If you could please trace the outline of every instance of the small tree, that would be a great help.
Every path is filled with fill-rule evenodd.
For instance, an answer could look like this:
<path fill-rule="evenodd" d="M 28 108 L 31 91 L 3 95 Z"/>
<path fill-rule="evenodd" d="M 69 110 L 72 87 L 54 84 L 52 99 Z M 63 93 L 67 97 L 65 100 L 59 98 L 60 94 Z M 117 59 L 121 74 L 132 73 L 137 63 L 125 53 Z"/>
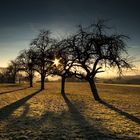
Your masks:
<path fill-rule="evenodd" d="M 129 62 L 127 55 L 127 46 L 125 42 L 125 41 L 128 37 L 124 35 L 120 34 L 116 34 L 107 33 L 107 28 L 104 22 L 105 21 L 100 20 L 95 24 L 93 24 L 86 28 L 84 28 L 81 26 L 79 26 L 79 29 L 77 33 L 71 39 L 71 45 L 74 49 L 73 54 L 75 56 L 77 65 L 76 68 L 79 68 L 79 70 L 75 72 L 75 76 L 78 78 L 84 79 L 89 82 L 89 84 L 95 100 L 100 100 L 95 83 L 95 78 L 96 74 L 103 72 L 104 72 L 103 68 L 106 67 L 117 67 L 121 75 L 123 68 L 131 68 L 132 65 Z"/>
<path fill-rule="evenodd" d="M 54 48 L 51 49 L 53 56 L 53 67 L 52 67 L 53 69 L 52 74 L 55 74 L 61 77 L 61 94 L 64 95 L 65 93 L 65 81 L 67 77 L 71 77 L 73 74 L 71 69 L 74 63 L 74 59 L 75 60 L 72 54 L 72 49 L 69 43 L 70 40 L 68 39 L 64 39 L 55 44 Z"/>
<path fill-rule="evenodd" d="M 47 72 L 49 75 L 49 69 L 52 63 L 50 60 L 49 55 L 51 54 L 48 54 L 48 49 L 53 45 L 54 41 L 50 36 L 50 32 L 49 31 L 41 30 L 37 38 L 34 39 L 31 43 L 32 48 L 36 54 L 35 64 L 35 68 L 38 73 L 40 74 L 41 78 L 41 89 L 42 91 L 45 87 L 44 88 L 45 78 L 47 76 Z"/>
<path fill-rule="evenodd" d="M 9 79 L 9 82 L 14 83 L 16 83 L 16 79 L 18 70 L 19 70 L 19 66 L 16 60 L 11 60 L 5 72 L 5 76 Z"/>
<path fill-rule="evenodd" d="M 22 52 L 20 54 L 17 58 L 17 60 L 19 64 L 19 71 L 25 71 L 27 73 L 30 84 L 30 87 L 33 87 L 33 81 L 35 69 L 35 61 L 36 57 L 35 52 L 31 49 L 27 50 L 20 51 Z"/>

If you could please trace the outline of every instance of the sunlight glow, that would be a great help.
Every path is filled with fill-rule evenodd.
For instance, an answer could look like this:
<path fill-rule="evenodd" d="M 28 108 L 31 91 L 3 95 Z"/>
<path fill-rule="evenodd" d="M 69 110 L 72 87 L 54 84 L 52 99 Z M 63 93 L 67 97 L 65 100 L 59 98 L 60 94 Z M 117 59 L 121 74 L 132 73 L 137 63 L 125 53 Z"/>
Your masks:
<path fill-rule="evenodd" d="M 59 59 L 55 58 L 53 62 L 56 67 L 60 64 Z"/>

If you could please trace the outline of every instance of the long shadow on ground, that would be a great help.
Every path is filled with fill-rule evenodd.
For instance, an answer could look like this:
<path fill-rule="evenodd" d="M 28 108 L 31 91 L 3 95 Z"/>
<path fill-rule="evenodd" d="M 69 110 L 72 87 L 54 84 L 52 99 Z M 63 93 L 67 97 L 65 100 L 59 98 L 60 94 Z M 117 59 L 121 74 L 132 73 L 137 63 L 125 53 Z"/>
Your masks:
<path fill-rule="evenodd" d="M 4 120 L 10 116 L 16 109 L 23 105 L 30 99 L 42 90 L 39 90 L 35 92 L 19 100 L 4 107 L 0 109 L 0 121 L 3 120 Z"/>
<path fill-rule="evenodd" d="M 109 108 L 110 109 L 115 111 L 121 115 L 125 116 L 126 118 L 138 124 L 140 124 L 140 119 L 126 112 L 121 110 L 110 104 L 102 100 L 98 102 Z"/>
<path fill-rule="evenodd" d="M 115 134 L 103 127 L 102 126 L 102 122 L 97 124 L 99 125 L 96 127 L 90 124 L 78 110 L 75 106 L 65 95 L 63 96 L 64 100 L 67 105 L 69 110 L 64 110 L 64 111 L 60 113 L 59 111 L 57 112 L 54 110 L 49 111 L 45 109 L 45 112 L 42 114 L 41 112 L 41 116 L 26 116 L 29 110 L 29 106 L 28 103 L 24 103 L 31 98 L 40 91 L 38 91 L 34 93 L 21 99 L 5 108 L 5 110 L 3 107 L 3 111 L 10 112 L 6 114 L 9 115 L 16 109 L 20 106 L 22 105 L 23 107 L 23 113 L 19 116 L 14 118 L 14 117 L 7 121 L 8 123 L 2 131 L 4 134 L 0 133 L 0 139 L 12 139 L 14 140 L 19 139 L 23 139 L 27 140 L 28 139 L 45 140 L 49 139 L 50 140 L 72 140 L 76 139 L 87 140 L 114 140 L 118 139 L 129 140 L 134 140 L 134 138 L 123 136 L 120 138 Z M 84 103 L 79 101 L 74 103 L 78 104 L 77 105 L 82 103 L 83 107 L 83 111 L 85 109 L 84 107 Z M 0 110 L 0 117 L 2 113 L 2 110 Z M 56 108 L 57 105 L 54 105 L 54 109 Z"/>
<path fill-rule="evenodd" d="M 10 93 L 22 90 L 29 88 L 30 87 L 26 87 L 18 89 L 8 91 L 2 92 L 0 92 L 0 95 Z"/>
<path fill-rule="evenodd" d="M 65 96 L 67 95 L 63 95 L 63 97 L 69 109 L 70 114 L 71 112 L 72 117 L 79 125 L 82 130 L 83 130 L 85 139 L 91 140 L 96 139 L 108 139 L 108 140 L 110 139 L 114 139 L 114 136 L 116 139 L 116 136 L 114 135 L 110 136 L 112 135 L 109 135 L 102 133 L 98 130 L 89 124 L 89 123 L 81 114 L 74 105 L 75 104 L 72 104 L 70 100 Z"/>

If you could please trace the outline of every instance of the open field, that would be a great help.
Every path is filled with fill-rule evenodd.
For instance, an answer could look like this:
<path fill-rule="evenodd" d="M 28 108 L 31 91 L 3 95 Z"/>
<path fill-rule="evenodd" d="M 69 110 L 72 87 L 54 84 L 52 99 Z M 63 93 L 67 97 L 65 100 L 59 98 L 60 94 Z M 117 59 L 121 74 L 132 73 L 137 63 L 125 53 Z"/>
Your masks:
<path fill-rule="evenodd" d="M 140 139 L 140 86 L 117 85 L 97 84 L 98 89 L 102 100 L 101 102 L 94 101 L 88 85 L 87 83 L 70 83 L 70 82 L 66 84 L 66 97 L 62 97 L 60 93 L 60 83 L 54 82 L 46 84 L 46 90 L 42 91 L 39 91 L 39 86 L 37 85 L 33 88 L 27 88 L 26 84 L 25 86 L 13 85 L 0 85 L 0 140 L 49 140 L 47 139 L 56 140 L 81 140 L 85 139 L 98 140 L 111 140 L 115 139 L 130 140 L 135 140 Z"/>

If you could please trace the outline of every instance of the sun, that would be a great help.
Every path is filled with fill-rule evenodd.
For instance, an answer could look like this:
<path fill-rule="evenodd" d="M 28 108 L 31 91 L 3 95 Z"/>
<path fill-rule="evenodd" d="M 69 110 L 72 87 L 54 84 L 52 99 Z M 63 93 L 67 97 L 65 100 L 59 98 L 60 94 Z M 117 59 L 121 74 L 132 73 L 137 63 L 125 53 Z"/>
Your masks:
<path fill-rule="evenodd" d="M 56 67 L 60 64 L 59 59 L 55 58 L 53 61 L 53 63 Z"/>

